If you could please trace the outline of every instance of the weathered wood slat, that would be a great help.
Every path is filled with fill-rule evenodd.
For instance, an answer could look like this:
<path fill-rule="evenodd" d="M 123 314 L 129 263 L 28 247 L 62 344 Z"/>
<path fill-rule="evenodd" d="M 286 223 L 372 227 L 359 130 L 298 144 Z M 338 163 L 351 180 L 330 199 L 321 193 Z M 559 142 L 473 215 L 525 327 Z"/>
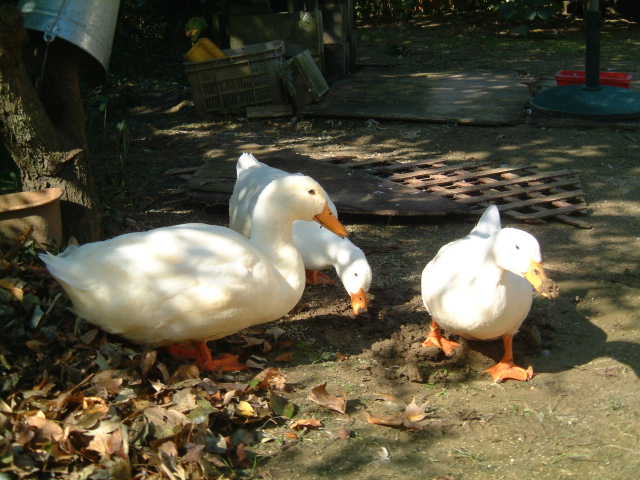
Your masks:
<path fill-rule="evenodd" d="M 558 207 L 568 207 L 574 205 L 563 200 L 551 200 L 551 204 Z M 555 193 L 565 191 L 561 189 L 555 189 L 550 193 Z M 514 175 L 508 173 L 503 176 L 509 178 L 515 177 Z M 539 197 L 543 194 L 537 193 L 532 193 L 531 196 Z M 539 184 L 543 182 L 530 182 L 534 185 Z M 582 193 L 580 201 L 584 203 L 583 197 Z"/>
<path fill-rule="evenodd" d="M 571 225 L 575 226 L 579 228 L 588 229 L 592 228 L 591 224 L 583 220 L 575 218 L 575 216 L 572 216 L 561 214 L 553 216 L 558 220 Z M 585 207 L 579 210 L 572 213 L 585 215 L 587 207 L 583 194 L 573 200 L 578 200 L 579 203 Z M 576 205 L 562 200 L 558 200 L 551 203 L 556 207 L 563 208 L 569 208 Z M 538 196 L 542 195 L 541 193 L 533 192 L 530 196 Z M 530 185 L 536 185 L 544 182 L 534 181 Z M 551 189 L 552 194 L 560 190 L 558 189 Z M 533 208 L 539 210 L 538 206 Z"/>
<path fill-rule="evenodd" d="M 551 217 L 568 224 L 581 228 L 588 229 L 593 227 L 589 223 L 558 212 L 557 208 L 566 208 L 570 214 L 584 214 L 587 207 L 582 198 L 576 198 L 582 203 L 578 205 L 572 204 L 562 200 L 558 200 L 551 202 L 555 209 L 549 209 L 539 205 L 533 205 L 528 207 L 536 212 L 536 217 L 532 219 L 531 214 L 521 214 L 515 210 L 505 210 L 505 215 L 525 222 L 534 223 L 545 223 L 542 219 Z M 477 179 L 491 189 L 492 187 L 503 182 L 505 180 L 497 180 L 490 177 Z M 502 176 L 511 178 L 511 181 L 517 181 L 524 178 L 512 173 L 507 173 Z M 528 195 L 538 198 L 545 195 L 537 192 L 532 192 Z M 575 171 L 568 171 L 568 174 L 575 175 Z M 534 181 L 533 184 L 545 182 Z M 558 171 L 562 173 L 565 171 Z"/>
<path fill-rule="evenodd" d="M 505 209 L 519 209 L 525 207 L 552 202 L 552 201 L 575 197 L 575 192 L 565 192 L 563 193 L 559 193 L 552 195 L 547 195 L 541 196 L 537 198 L 532 198 L 525 200 L 521 200 L 509 202 L 501 205 Z"/>
<path fill-rule="evenodd" d="M 453 185 L 447 188 L 451 195 L 475 192 L 480 192 L 498 187 L 507 187 L 512 185 L 516 185 L 524 183 L 528 183 L 546 179 L 555 178 L 559 176 L 571 175 L 573 172 L 570 170 L 561 170 L 542 174 L 521 176 L 521 177 L 516 175 L 512 178 L 507 180 L 495 180 L 495 182 L 489 183 L 473 183 L 463 186 Z M 566 180 L 569 184 L 578 185 L 580 184 L 579 179 L 570 177 L 570 179 Z"/>
<path fill-rule="evenodd" d="M 446 165 L 443 159 L 436 159 L 435 160 L 423 161 L 425 160 L 390 164 L 392 165 L 385 165 L 378 167 L 374 167 L 374 174 L 392 172 L 400 170 L 404 170 L 410 168 L 419 167 L 432 166 L 436 168 L 443 167 Z"/>
<path fill-rule="evenodd" d="M 564 214 L 575 213 L 588 207 L 585 205 L 574 205 L 570 207 L 556 208 L 552 209 L 552 214 L 547 210 L 542 212 L 528 213 L 522 213 L 518 212 L 518 218 L 522 220 L 526 221 L 534 219 L 540 219 L 547 218 L 551 216 L 555 217 Z M 509 213 L 512 211 L 508 210 L 504 213 Z"/>
<path fill-rule="evenodd" d="M 432 169 L 425 169 L 404 173 L 393 174 L 387 179 L 394 181 L 398 181 L 410 178 L 418 178 L 426 176 L 431 176 L 441 174 L 451 173 L 472 168 L 478 168 L 490 164 L 490 161 L 471 161 L 469 162 L 463 162 L 455 165 L 451 165 Z M 477 176 L 478 172 L 475 173 Z"/>
<path fill-rule="evenodd" d="M 420 188 L 446 184 L 454 184 L 457 182 L 471 178 L 496 174 L 518 171 L 528 168 L 526 165 L 521 167 L 501 167 L 482 171 L 470 172 L 465 172 L 459 175 L 453 176 L 443 176 L 440 178 L 428 180 L 415 179 L 415 183 L 413 180 L 411 186 Z"/>
<path fill-rule="evenodd" d="M 563 180 L 552 183 L 532 186 L 524 188 L 513 188 L 503 191 L 493 191 L 480 195 L 467 196 L 458 200 L 458 199 L 453 198 L 461 203 L 469 203 L 491 201 L 502 199 L 507 199 L 510 197 L 515 197 L 525 195 L 530 195 L 541 190 L 547 190 L 554 186 L 572 185 L 574 183 L 570 180 Z M 583 191 L 574 189 L 570 191 L 575 197 L 583 196 Z M 540 196 L 545 198 L 545 193 Z"/>
<path fill-rule="evenodd" d="M 356 157 L 352 157 L 348 159 L 336 158 L 326 158 L 321 160 L 323 161 L 337 165 L 343 168 L 355 169 L 367 167 L 378 164 L 392 163 L 394 161 L 387 158 L 366 160 L 358 161 L 350 161 Z"/>

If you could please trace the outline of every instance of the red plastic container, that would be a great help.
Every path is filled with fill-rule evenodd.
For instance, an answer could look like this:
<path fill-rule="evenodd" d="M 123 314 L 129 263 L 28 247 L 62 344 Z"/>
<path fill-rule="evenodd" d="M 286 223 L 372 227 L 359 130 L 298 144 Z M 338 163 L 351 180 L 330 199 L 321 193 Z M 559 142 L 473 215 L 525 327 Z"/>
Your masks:
<path fill-rule="evenodd" d="M 605 85 L 626 88 L 630 88 L 630 84 L 632 77 L 632 75 L 628 73 L 614 72 L 600 72 L 600 76 L 599 80 L 601 85 Z M 555 75 L 556 81 L 558 86 L 582 84 L 585 84 L 585 72 L 576 70 L 561 70 Z"/>

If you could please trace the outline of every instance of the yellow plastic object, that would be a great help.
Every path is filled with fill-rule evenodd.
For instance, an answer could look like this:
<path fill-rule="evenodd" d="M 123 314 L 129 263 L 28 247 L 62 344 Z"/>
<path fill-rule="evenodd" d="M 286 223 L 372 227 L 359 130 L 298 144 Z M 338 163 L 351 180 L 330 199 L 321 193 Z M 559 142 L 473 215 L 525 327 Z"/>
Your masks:
<path fill-rule="evenodd" d="M 209 38 L 204 37 L 199 39 L 198 43 L 202 44 L 207 51 L 216 59 L 226 57 L 222 50 L 213 42 Z"/>
<path fill-rule="evenodd" d="M 204 37 L 199 39 L 185 55 L 185 57 L 188 61 L 196 63 L 226 57 L 226 55 L 221 51 L 217 45 L 207 38 Z"/>

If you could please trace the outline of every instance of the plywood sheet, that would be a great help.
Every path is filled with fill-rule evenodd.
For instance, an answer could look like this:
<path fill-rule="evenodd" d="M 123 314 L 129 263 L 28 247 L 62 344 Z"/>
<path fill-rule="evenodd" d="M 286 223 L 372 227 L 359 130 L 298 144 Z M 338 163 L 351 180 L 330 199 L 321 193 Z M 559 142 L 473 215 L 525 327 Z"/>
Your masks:
<path fill-rule="evenodd" d="M 260 156 L 259 160 L 277 168 L 292 172 L 301 172 L 315 178 L 327 191 L 341 213 L 390 216 L 438 216 L 469 213 L 470 208 L 456 203 L 450 199 L 419 190 L 371 175 L 365 172 L 347 169 L 341 166 L 304 156 L 291 151 L 286 150 Z M 189 185 L 192 196 L 208 201 L 212 205 L 227 205 L 236 177 L 235 168 L 236 158 L 227 160 L 215 159 L 200 167 L 189 179 Z"/>
<path fill-rule="evenodd" d="M 305 107 L 303 113 L 309 116 L 431 121 L 436 122 L 452 122 L 475 125 L 510 125 L 520 123 L 529 96 L 527 88 L 521 84 L 516 74 L 484 72 L 442 73 L 406 72 L 400 73 L 382 69 L 365 68 L 346 79 L 336 83 L 320 103 Z"/>

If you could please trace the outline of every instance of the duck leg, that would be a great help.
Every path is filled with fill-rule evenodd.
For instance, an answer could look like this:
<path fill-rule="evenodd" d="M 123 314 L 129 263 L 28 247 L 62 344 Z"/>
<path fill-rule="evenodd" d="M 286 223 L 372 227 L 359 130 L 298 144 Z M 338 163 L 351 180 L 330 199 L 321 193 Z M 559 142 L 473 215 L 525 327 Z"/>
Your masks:
<path fill-rule="evenodd" d="M 335 285 L 336 282 L 330 277 L 324 273 L 318 270 L 305 270 L 306 278 L 306 283 L 312 285 L 321 285 L 319 284 L 328 285 Z"/>
<path fill-rule="evenodd" d="M 513 339 L 513 335 L 503 335 L 504 350 L 504 354 L 501 360 L 495 365 L 486 370 L 493 378 L 496 383 L 503 381 L 507 379 L 512 379 L 520 381 L 529 381 L 533 376 L 533 370 L 531 366 L 526 369 L 515 365 L 513 361 L 513 352 L 512 347 Z"/>
<path fill-rule="evenodd" d="M 239 362 L 237 355 L 228 354 L 224 354 L 214 359 L 210 350 L 205 341 L 195 341 L 197 342 L 175 344 L 168 347 L 169 352 L 176 358 L 181 358 L 194 359 L 200 370 L 209 371 L 231 371 L 244 370 L 248 368 L 246 365 Z"/>
<path fill-rule="evenodd" d="M 455 350 L 461 346 L 458 342 L 449 340 L 442 336 L 441 330 L 436 321 L 432 321 L 429 333 L 422 345 L 425 347 L 436 347 L 442 350 L 446 356 L 451 357 L 455 352 Z"/>
<path fill-rule="evenodd" d="M 175 358 L 180 359 L 194 359 L 194 360 L 198 358 L 198 349 L 194 346 L 192 342 L 186 342 L 182 343 L 171 344 L 167 348 L 168 352 Z"/>

